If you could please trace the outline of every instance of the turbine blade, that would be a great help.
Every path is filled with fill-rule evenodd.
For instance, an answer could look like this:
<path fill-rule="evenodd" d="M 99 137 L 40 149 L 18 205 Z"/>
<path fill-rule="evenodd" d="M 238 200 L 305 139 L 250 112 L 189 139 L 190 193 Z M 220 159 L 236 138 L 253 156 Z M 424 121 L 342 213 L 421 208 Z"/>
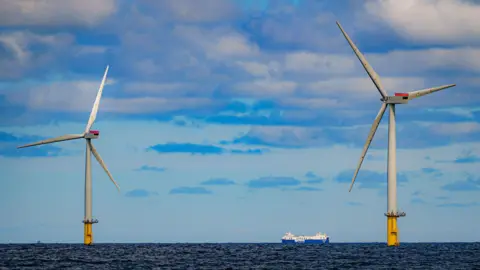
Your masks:
<path fill-rule="evenodd" d="M 356 179 L 356 178 L 366 154 L 377 129 L 386 109 L 387 105 L 388 104 L 382 103 L 382 105 L 373 123 L 370 131 L 368 135 L 367 140 L 364 146 L 362 154 L 359 161 L 350 186 L 349 191 L 350 192 Z"/>
<path fill-rule="evenodd" d="M 110 179 L 114 184 L 119 192 L 120 192 L 120 189 L 118 185 L 114 180 L 113 177 L 107 168 L 104 162 L 101 158 L 97 151 L 93 145 L 90 140 L 87 140 L 92 153 L 98 162 L 105 171 L 109 177 Z"/>
<path fill-rule="evenodd" d="M 409 99 L 413 99 L 435 92 L 448 88 L 456 86 L 456 84 L 451 84 L 449 85 L 445 85 L 437 87 L 430 88 L 416 91 L 408 92 L 409 96 Z"/>
<path fill-rule="evenodd" d="M 360 61 L 371 79 L 382 96 L 384 99 L 387 95 L 387 93 L 384 89 L 381 83 L 379 76 L 370 65 L 366 59 L 353 42 L 348 35 L 343 29 L 339 22 L 337 21 L 336 23 L 340 29 L 342 33 L 355 53 L 357 57 Z"/>
<path fill-rule="evenodd" d="M 94 122 L 95 121 L 98 110 L 99 105 L 103 90 L 107 75 L 109 68 L 108 64 L 105 71 L 105 72 L 96 97 L 90 116 L 85 130 L 85 133 L 87 133 L 90 129 Z"/>
<path fill-rule="evenodd" d="M 68 135 L 64 135 L 54 138 L 47 139 L 33 143 L 28 144 L 16 147 L 19 149 L 20 148 L 24 148 L 39 145 L 47 144 L 64 141 L 69 140 L 79 139 L 84 137 L 84 135 L 82 134 L 66 134 Z"/>

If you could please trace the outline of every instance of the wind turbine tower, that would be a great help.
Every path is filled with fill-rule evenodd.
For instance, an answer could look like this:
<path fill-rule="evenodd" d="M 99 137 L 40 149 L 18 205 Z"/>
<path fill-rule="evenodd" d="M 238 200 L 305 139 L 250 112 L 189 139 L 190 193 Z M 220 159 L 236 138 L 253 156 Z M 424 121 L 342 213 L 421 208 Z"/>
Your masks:
<path fill-rule="evenodd" d="M 91 141 L 93 139 L 97 139 L 99 136 L 99 131 L 95 130 L 90 130 L 96 118 L 102 93 L 105 83 L 109 67 L 107 66 L 101 83 L 85 130 L 82 134 L 69 134 L 17 147 L 18 148 L 23 148 L 70 140 L 82 139 L 82 138 L 86 140 L 85 176 L 85 211 L 83 223 L 84 223 L 84 244 L 89 245 L 93 244 L 93 239 L 92 224 L 98 223 L 98 220 L 92 218 L 92 189 L 91 166 L 91 155 L 93 155 L 107 174 L 112 182 L 114 183 L 118 191 L 120 191 L 119 187 L 113 178 Z"/>
<path fill-rule="evenodd" d="M 399 212 L 397 206 L 397 181 L 396 158 L 396 123 L 395 104 L 406 104 L 411 100 L 441 90 L 455 86 L 455 84 L 446 85 L 437 87 L 404 93 L 395 93 L 394 96 L 388 96 L 381 83 L 378 75 L 369 64 L 365 58 L 355 45 L 347 34 L 337 20 L 337 24 L 344 36 L 360 61 L 381 95 L 381 100 L 382 104 L 370 130 L 355 172 L 353 176 L 349 191 L 350 192 L 375 133 L 387 107 L 389 107 L 388 140 L 387 191 L 387 211 L 385 215 L 387 218 L 387 246 L 398 246 L 399 242 L 397 222 L 397 218 L 405 216 L 405 212 Z"/>

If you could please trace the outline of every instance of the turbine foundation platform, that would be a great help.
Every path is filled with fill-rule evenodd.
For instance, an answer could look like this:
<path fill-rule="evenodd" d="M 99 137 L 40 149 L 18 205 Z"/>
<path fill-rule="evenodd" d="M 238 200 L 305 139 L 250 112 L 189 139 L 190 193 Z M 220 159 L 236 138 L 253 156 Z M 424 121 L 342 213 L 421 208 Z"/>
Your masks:
<path fill-rule="evenodd" d="M 92 245 L 93 243 L 93 237 L 92 224 L 97 223 L 98 223 L 98 220 L 94 219 L 90 220 L 85 220 L 81 221 L 84 223 L 84 245 Z"/>
<path fill-rule="evenodd" d="M 400 245 L 398 232 L 397 219 L 398 217 L 402 217 L 406 216 L 406 212 L 391 212 L 389 213 L 385 213 L 385 216 L 387 216 L 387 246 L 398 246 Z"/>

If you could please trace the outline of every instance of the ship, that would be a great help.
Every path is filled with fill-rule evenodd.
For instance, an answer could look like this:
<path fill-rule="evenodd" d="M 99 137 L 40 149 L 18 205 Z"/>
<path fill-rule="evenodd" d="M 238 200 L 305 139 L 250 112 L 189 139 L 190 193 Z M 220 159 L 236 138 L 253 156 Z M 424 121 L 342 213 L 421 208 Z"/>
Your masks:
<path fill-rule="evenodd" d="M 329 237 L 327 234 L 318 232 L 313 236 L 308 236 L 302 235 L 296 236 L 293 234 L 289 232 L 287 232 L 282 238 L 282 243 L 285 244 L 293 244 L 297 243 L 302 244 L 328 244 L 329 242 Z"/>

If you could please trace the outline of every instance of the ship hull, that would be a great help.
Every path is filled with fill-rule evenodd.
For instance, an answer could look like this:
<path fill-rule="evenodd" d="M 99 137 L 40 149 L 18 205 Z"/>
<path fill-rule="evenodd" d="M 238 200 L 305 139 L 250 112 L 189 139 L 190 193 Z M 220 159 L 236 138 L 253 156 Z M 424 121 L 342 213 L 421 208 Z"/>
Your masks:
<path fill-rule="evenodd" d="M 303 241 L 298 241 L 291 239 L 285 240 L 287 239 L 282 239 L 282 244 L 328 244 L 329 242 L 329 238 L 328 238 L 324 240 L 310 239 Z"/>

